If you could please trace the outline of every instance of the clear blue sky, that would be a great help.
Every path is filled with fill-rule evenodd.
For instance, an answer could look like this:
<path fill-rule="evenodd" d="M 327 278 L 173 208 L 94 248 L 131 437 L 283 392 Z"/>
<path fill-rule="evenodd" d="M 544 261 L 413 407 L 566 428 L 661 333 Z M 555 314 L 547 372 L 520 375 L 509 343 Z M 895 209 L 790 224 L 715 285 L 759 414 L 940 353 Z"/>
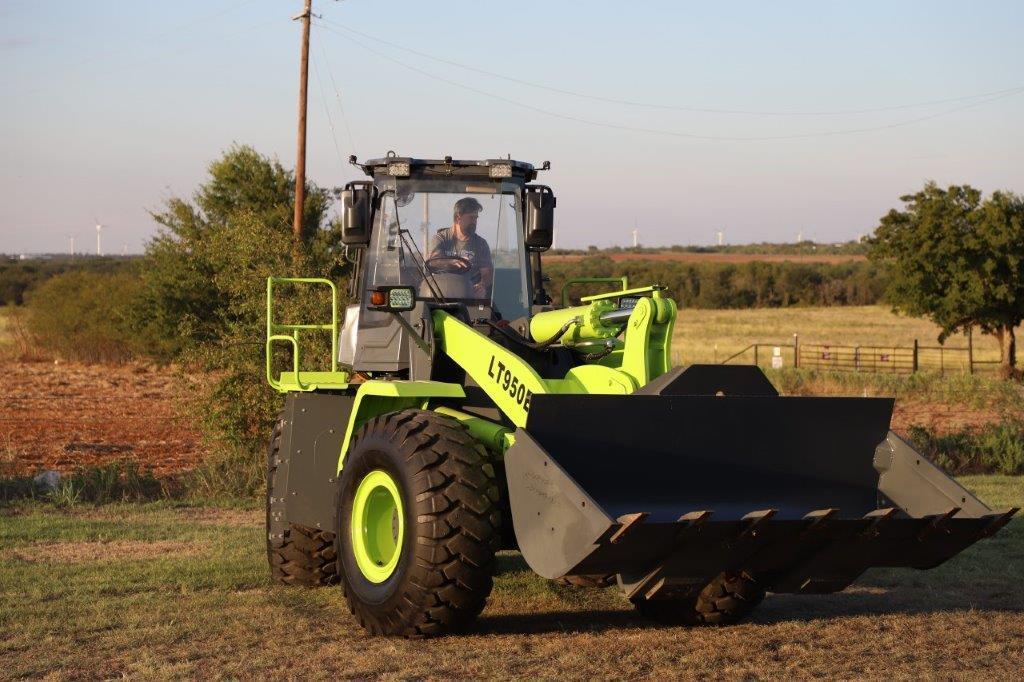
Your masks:
<path fill-rule="evenodd" d="M 392 149 L 405 156 L 512 157 L 554 166 L 543 180 L 556 188 L 559 246 L 626 244 L 635 219 L 643 244 L 710 243 L 721 228 L 729 242 L 793 241 L 798 232 L 820 241 L 849 239 L 872 230 L 879 216 L 928 179 L 1024 192 L 1024 90 L 987 103 L 981 98 L 857 114 L 805 115 L 915 104 L 1024 88 L 1024 3 L 1018 2 L 692 2 L 390 2 L 314 0 L 322 24 L 313 28 L 314 66 L 310 77 L 309 176 L 322 185 L 335 186 L 357 177 L 336 151 L 324 106 L 333 118 L 340 155 L 378 156 Z M 291 167 L 294 161 L 299 25 L 289 19 L 302 8 L 299 0 L 64 1 L 0 0 L 0 252 L 67 251 L 69 233 L 94 249 L 94 220 L 104 223 L 107 251 L 139 251 L 156 229 L 148 213 L 171 195 L 189 195 L 204 178 L 206 165 L 234 142 L 249 144 Z M 790 116 L 703 112 L 635 106 L 571 96 L 471 71 L 425 55 L 554 88 L 612 99 L 702 109 L 800 113 Z M 894 126 L 869 132 L 768 140 L 700 139 L 786 137 Z M 353 142 L 346 131 L 330 76 L 338 87 Z M 339 24 L 373 37 L 351 38 Z"/>

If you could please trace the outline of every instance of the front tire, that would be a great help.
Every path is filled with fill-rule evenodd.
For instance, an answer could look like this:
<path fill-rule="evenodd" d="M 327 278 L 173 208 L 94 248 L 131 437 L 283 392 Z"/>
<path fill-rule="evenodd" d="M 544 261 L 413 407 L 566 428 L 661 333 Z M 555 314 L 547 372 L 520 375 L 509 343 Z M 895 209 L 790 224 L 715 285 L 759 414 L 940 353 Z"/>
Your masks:
<path fill-rule="evenodd" d="M 466 627 L 481 611 L 492 588 L 493 557 L 500 545 L 501 514 L 499 490 L 487 451 L 456 421 L 429 411 L 407 410 L 374 418 L 355 434 L 341 474 L 337 542 L 344 591 L 351 611 L 369 633 L 417 638 L 440 635 Z"/>
<path fill-rule="evenodd" d="M 664 624 L 675 625 L 726 625 L 735 623 L 747 617 L 765 597 L 765 591 L 753 577 L 744 572 L 722 572 L 694 597 L 683 599 L 653 600 L 634 600 L 634 606 L 641 615 Z"/>

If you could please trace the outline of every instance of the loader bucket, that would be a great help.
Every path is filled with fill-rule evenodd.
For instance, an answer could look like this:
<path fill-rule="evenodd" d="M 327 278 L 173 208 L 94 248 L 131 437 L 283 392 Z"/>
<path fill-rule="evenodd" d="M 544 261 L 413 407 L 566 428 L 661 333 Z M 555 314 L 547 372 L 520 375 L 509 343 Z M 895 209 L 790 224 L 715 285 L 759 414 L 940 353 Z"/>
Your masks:
<path fill-rule="evenodd" d="M 996 514 L 888 430 L 893 404 L 891 399 L 779 397 L 773 391 L 751 390 L 759 395 L 678 395 L 686 381 L 663 381 L 645 394 L 622 396 L 582 395 L 534 395 L 526 427 L 518 430 L 505 462 L 514 527 L 521 551 L 532 569 L 544 577 L 615 574 L 630 597 L 659 598 L 697 591 L 722 571 L 748 571 L 775 592 L 828 592 L 844 588 L 870 566 L 933 567 L 1005 524 L 1014 510 Z"/>

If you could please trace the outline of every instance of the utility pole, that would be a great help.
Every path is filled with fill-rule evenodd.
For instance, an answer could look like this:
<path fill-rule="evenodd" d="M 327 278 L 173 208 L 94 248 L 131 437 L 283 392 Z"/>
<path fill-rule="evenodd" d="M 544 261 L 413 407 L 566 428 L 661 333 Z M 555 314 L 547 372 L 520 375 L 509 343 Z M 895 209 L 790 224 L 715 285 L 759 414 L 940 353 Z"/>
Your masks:
<path fill-rule="evenodd" d="M 302 220 L 304 209 L 304 193 L 306 148 L 307 92 L 310 28 L 312 12 L 312 0 L 304 0 L 304 11 L 292 19 L 302 21 L 302 38 L 300 66 L 299 106 L 297 148 L 297 157 L 295 175 L 295 209 L 293 223 L 293 236 L 297 245 L 302 239 Z"/>

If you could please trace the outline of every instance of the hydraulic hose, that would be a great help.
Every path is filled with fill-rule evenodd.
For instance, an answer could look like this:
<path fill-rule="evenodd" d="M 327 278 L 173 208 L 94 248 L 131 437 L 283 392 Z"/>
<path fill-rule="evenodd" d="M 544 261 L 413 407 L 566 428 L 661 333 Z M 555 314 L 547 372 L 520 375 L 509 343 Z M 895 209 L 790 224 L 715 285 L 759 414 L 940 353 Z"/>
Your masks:
<path fill-rule="evenodd" d="M 488 325 L 519 345 L 534 350 L 544 350 L 557 342 L 574 324 L 578 324 L 578 318 L 573 318 L 566 322 L 553 336 L 546 340 L 541 342 L 532 342 L 511 330 L 506 326 L 502 326 L 489 319 L 483 321 Z"/>

